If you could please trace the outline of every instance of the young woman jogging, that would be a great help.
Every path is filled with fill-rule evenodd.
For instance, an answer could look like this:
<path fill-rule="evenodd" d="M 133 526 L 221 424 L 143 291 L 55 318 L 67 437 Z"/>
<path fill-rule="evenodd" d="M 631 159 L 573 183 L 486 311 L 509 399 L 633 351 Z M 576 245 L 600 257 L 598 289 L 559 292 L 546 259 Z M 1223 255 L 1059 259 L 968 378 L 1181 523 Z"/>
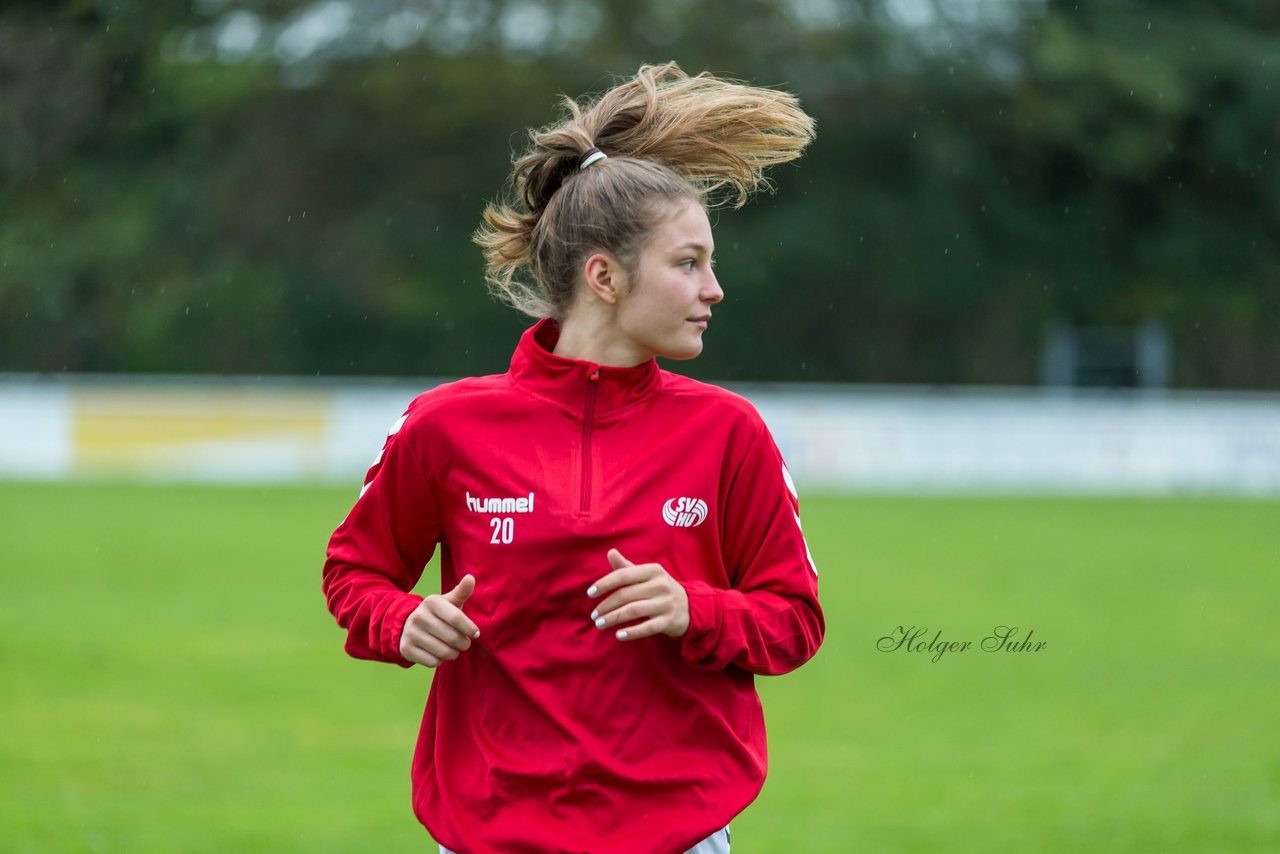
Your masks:
<path fill-rule="evenodd" d="M 714 272 L 708 204 L 742 203 L 763 183 L 765 167 L 797 158 L 812 137 L 813 122 L 786 93 L 683 72 L 672 64 L 646 68 L 590 103 L 570 102 L 560 124 L 531 133 L 531 148 L 514 166 L 511 198 L 489 206 L 477 235 L 496 294 L 539 320 L 520 338 L 507 373 L 444 384 L 417 397 L 392 429 L 355 505 L 330 542 L 322 587 L 353 656 L 435 669 L 412 765 L 414 812 L 446 853 L 578 852 L 631 854 L 728 851 L 728 824 L 760 791 L 766 772 L 766 740 L 754 676 L 789 672 L 815 655 L 824 633 L 815 569 L 802 533 L 796 492 L 777 447 L 754 407 L 736 394 L 659 369 L 654 357 L 695 358 L 723 292 Z M 443 594 L 422 597 L 411 592 L 438 546 Z"/>

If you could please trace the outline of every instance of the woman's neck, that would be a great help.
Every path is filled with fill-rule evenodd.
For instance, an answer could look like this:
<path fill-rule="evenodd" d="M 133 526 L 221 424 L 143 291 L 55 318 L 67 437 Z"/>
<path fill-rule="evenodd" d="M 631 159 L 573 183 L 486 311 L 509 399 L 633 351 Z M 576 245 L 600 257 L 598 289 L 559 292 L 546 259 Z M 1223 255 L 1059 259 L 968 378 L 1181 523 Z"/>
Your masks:
<path fill-rule="evenodd" d="M 643 351 L 612 327 L 611 317 L 580 307 L 560 322 L 560 336 L 552 352 L 558 356 L 611 367 L 632 367 L 648 361 L 654 354 Z"/>

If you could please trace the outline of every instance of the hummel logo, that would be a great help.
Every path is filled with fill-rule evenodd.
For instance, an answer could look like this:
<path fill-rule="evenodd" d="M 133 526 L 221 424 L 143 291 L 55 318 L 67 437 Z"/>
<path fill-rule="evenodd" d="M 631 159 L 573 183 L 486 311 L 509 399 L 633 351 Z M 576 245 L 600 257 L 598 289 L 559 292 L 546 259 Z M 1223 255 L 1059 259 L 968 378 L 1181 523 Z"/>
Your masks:
<path fill-rule="evenodd" d="M 490 513 L 532 513 L 534 509 L 534 501 L 535 495 L 532 491 L 526 497 L 478 498 L 471 496 L 468 490 L 465 495 L 467 508 L 473 512 Z"/>
<path fill-rule="evenodd" d="M 665 522 L 675 527 L 689 528 L 698 526 L 706 519 L 708 512 L 707 504 L 701 499 L 689 497 L 671 498 L 663 505 L 662 513 Z"/>

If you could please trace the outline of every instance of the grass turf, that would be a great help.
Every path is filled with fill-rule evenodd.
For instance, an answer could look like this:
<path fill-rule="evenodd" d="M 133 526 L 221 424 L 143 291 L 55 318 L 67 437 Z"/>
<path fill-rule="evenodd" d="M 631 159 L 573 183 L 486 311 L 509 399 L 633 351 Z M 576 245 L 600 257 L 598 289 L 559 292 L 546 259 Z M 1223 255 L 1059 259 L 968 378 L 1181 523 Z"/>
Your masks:
<path fill-rule="evenodd" d="M 1274 614 L 1280 595 L 1280 503 L 1219 500 L 805 498 L 805 526 L 819 568 L 829 636 L 818 657 L 793 675 L 760 681 L 770 732 L 771 774 L 761 798 L 734 823 L 734 853 L 797 851 L 1280 851 L 1280 649 Z M 408 762 L 430 674 L 348 659 L 317 588 L 324 544 L 356 494 L 351 489 L 9 484 L 0 484 L 6 565 L 0 572 L 0 849 L 11 852 L 132 851 L 406 852 L 435 850 L 408 805 Z M 974 648 L 943 654 L 876 649 L 898 626 L 928 628 L 920 640 L 971 641 Z M 983 652 L 978 644 L 999 625 L 1014 625 L 1047 644 L 1040 652 Z"/>

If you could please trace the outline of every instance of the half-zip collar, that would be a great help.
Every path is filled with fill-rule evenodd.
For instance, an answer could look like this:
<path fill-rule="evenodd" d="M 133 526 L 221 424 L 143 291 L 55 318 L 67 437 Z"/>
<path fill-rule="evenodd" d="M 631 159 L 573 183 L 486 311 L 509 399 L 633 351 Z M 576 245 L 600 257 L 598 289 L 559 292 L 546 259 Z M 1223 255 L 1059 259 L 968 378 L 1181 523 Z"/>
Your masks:
<path fill-rule="evenodd" d="M 517 386 L 534 395 L 549 401 L 578 418 L 583 418 L 590 398 L 590 407 L 595 419 L 601 419 L 630 406 L 656 391 L 660 385 L 660 371 L 654 358 L 634 367 L 613 367 L 557 356 L 552 352 L 560 336 L 560 328 L 553 318 L 544 318 L 523 334 L 511 360 L 510 377 Z"/>

